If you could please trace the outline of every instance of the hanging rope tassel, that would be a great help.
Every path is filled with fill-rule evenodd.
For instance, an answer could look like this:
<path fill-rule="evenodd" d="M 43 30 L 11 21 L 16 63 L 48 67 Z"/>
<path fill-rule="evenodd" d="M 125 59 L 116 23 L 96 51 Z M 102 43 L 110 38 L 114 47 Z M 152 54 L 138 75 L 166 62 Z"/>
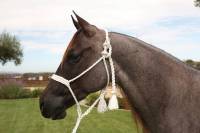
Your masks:
<path fill-rule="evenodd" d="M 112 95 L 109 101 L 108 107 L 110 110 L 117 109 L 119 108 L 118 101 L 116 93 L 117 93 L 116 90 L 115 76 L 115 72 L 113 60 L 112 60 L 111 56 L 109 56 L 109 60 L 111 69 L 111 74 L 112 78 L 111 76 L 112 80 L 111 79 L 112 83 Z M 112 47 L 110 49 L 112 54 Z"/>
<path fill-rule="evenodd" d="M 108 110 L 107 105 L 105 98 L 105 96 L 103 92 L 100 97 L 99 104 L 98 102 L 97 110 L 99 113 L 103 113 L 107 111 Z"/>
<path fill-rule="evenodd" d="M 119 108 L 118 101 L 117 97 L 115 93 L 113 93 L 109 101 L 109 102 L 108 106 L 109 110 L 118 109 Z"/>

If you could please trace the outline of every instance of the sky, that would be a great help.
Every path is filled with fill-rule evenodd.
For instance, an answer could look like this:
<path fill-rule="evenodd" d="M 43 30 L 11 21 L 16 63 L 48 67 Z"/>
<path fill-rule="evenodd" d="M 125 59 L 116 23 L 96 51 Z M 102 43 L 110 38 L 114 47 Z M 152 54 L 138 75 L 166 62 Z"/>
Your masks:
<path fill-rule="evenodd" d="M 8 63 L 4 66 L 0 65 L 0 72 L 18 72 L 22 73 L 27 72 L 55 72 L 62 58 L 64 52 L 69 42 L 76 30 L 75 29 L 71 20 L 70 16 L 73 10 L 86 20 L 100 28 L 106 28 L 110 31 L 113 31 L 133 36 L 164 50 L 169 53 L 182 60 L 189 59 L 200 60 L 200 9 L 194 6 L 193 0 L 122 0 L 103 0 L 99 1 L 91 0 L 59 0 L 55 1 L 45 0 L 0 0 L 0 32 L 5 31 L 17 36 L 22 45 L 24 55 L 22 64 L 16 67 L 13 62 Z"/>

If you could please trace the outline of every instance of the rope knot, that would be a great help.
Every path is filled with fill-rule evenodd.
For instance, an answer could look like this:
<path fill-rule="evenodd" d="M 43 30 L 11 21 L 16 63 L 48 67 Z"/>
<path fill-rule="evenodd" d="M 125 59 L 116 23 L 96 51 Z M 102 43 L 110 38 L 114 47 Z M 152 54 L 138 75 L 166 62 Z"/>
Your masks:
<path fill-rule="evenodd" d="M 106 57 L 104 58 L 109 58 L 110 57 L 112 52 L 111 48 L 110 41 L 106 40 L 103 44 L 103 51 L 101 52 L 102 56 Z"/>
<path fill-rule="evenodd" d="M 106 58 L 110 57 L 111 56 L 111 52 L 110 54 L 107 50 L 104 49 L 101 53 L 103 57 L 104 56 Z"/>

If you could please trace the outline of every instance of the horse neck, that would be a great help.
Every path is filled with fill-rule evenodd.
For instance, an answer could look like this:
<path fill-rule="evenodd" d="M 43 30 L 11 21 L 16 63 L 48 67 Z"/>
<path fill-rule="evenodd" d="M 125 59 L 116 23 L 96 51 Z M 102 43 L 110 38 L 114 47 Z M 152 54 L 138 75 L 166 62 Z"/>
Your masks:
<path fill-rule="evenodd" d="M 113 57 L 116 67 L 116 76 L 117 82 L 123 89 L 131 105 L 135 110 L 140 117 L 145 127 L 151 131 L 149 132 L 157 132 L 158 126 L 166 105 L 170 102 L 169 97 L 172 91 L 176 94 L 176 90 L 172 90 L 175 88 L 180 88 L 180 84 L 182 89 L 187 88 L 186 77 L 190 76 L 187 72 L 193 72 L 193 69 L 190 69 L 180 61 L 173 57 L 167 54 L 163 51 L 134 38 L 116 33 L 111 33 L 111 42 L 113 49 Z M 175 80 L 177 82 L 172 82 Z"/>

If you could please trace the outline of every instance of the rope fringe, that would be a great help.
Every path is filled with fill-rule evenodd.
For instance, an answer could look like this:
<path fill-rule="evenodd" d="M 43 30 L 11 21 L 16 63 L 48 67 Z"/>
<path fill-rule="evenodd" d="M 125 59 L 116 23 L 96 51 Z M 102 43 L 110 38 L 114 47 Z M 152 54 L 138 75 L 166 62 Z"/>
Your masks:
<path fill-rule="evenodd" d="M 119 107 L 117 98 L 116 94 L 113 94 L 109 101 L 108 107 L 110 111 L 111 110 L 118 109 Z"/>
<path fill-rule="evenodd" d="M 105 96 L 102 92 L 102 96 L 101 94 L 100 97 L 99 103 L 97 107 L 97 111 L 100 113 L 103 113 L 107 111 L 108 109 L 107 104 L 105 100 Z"/>

